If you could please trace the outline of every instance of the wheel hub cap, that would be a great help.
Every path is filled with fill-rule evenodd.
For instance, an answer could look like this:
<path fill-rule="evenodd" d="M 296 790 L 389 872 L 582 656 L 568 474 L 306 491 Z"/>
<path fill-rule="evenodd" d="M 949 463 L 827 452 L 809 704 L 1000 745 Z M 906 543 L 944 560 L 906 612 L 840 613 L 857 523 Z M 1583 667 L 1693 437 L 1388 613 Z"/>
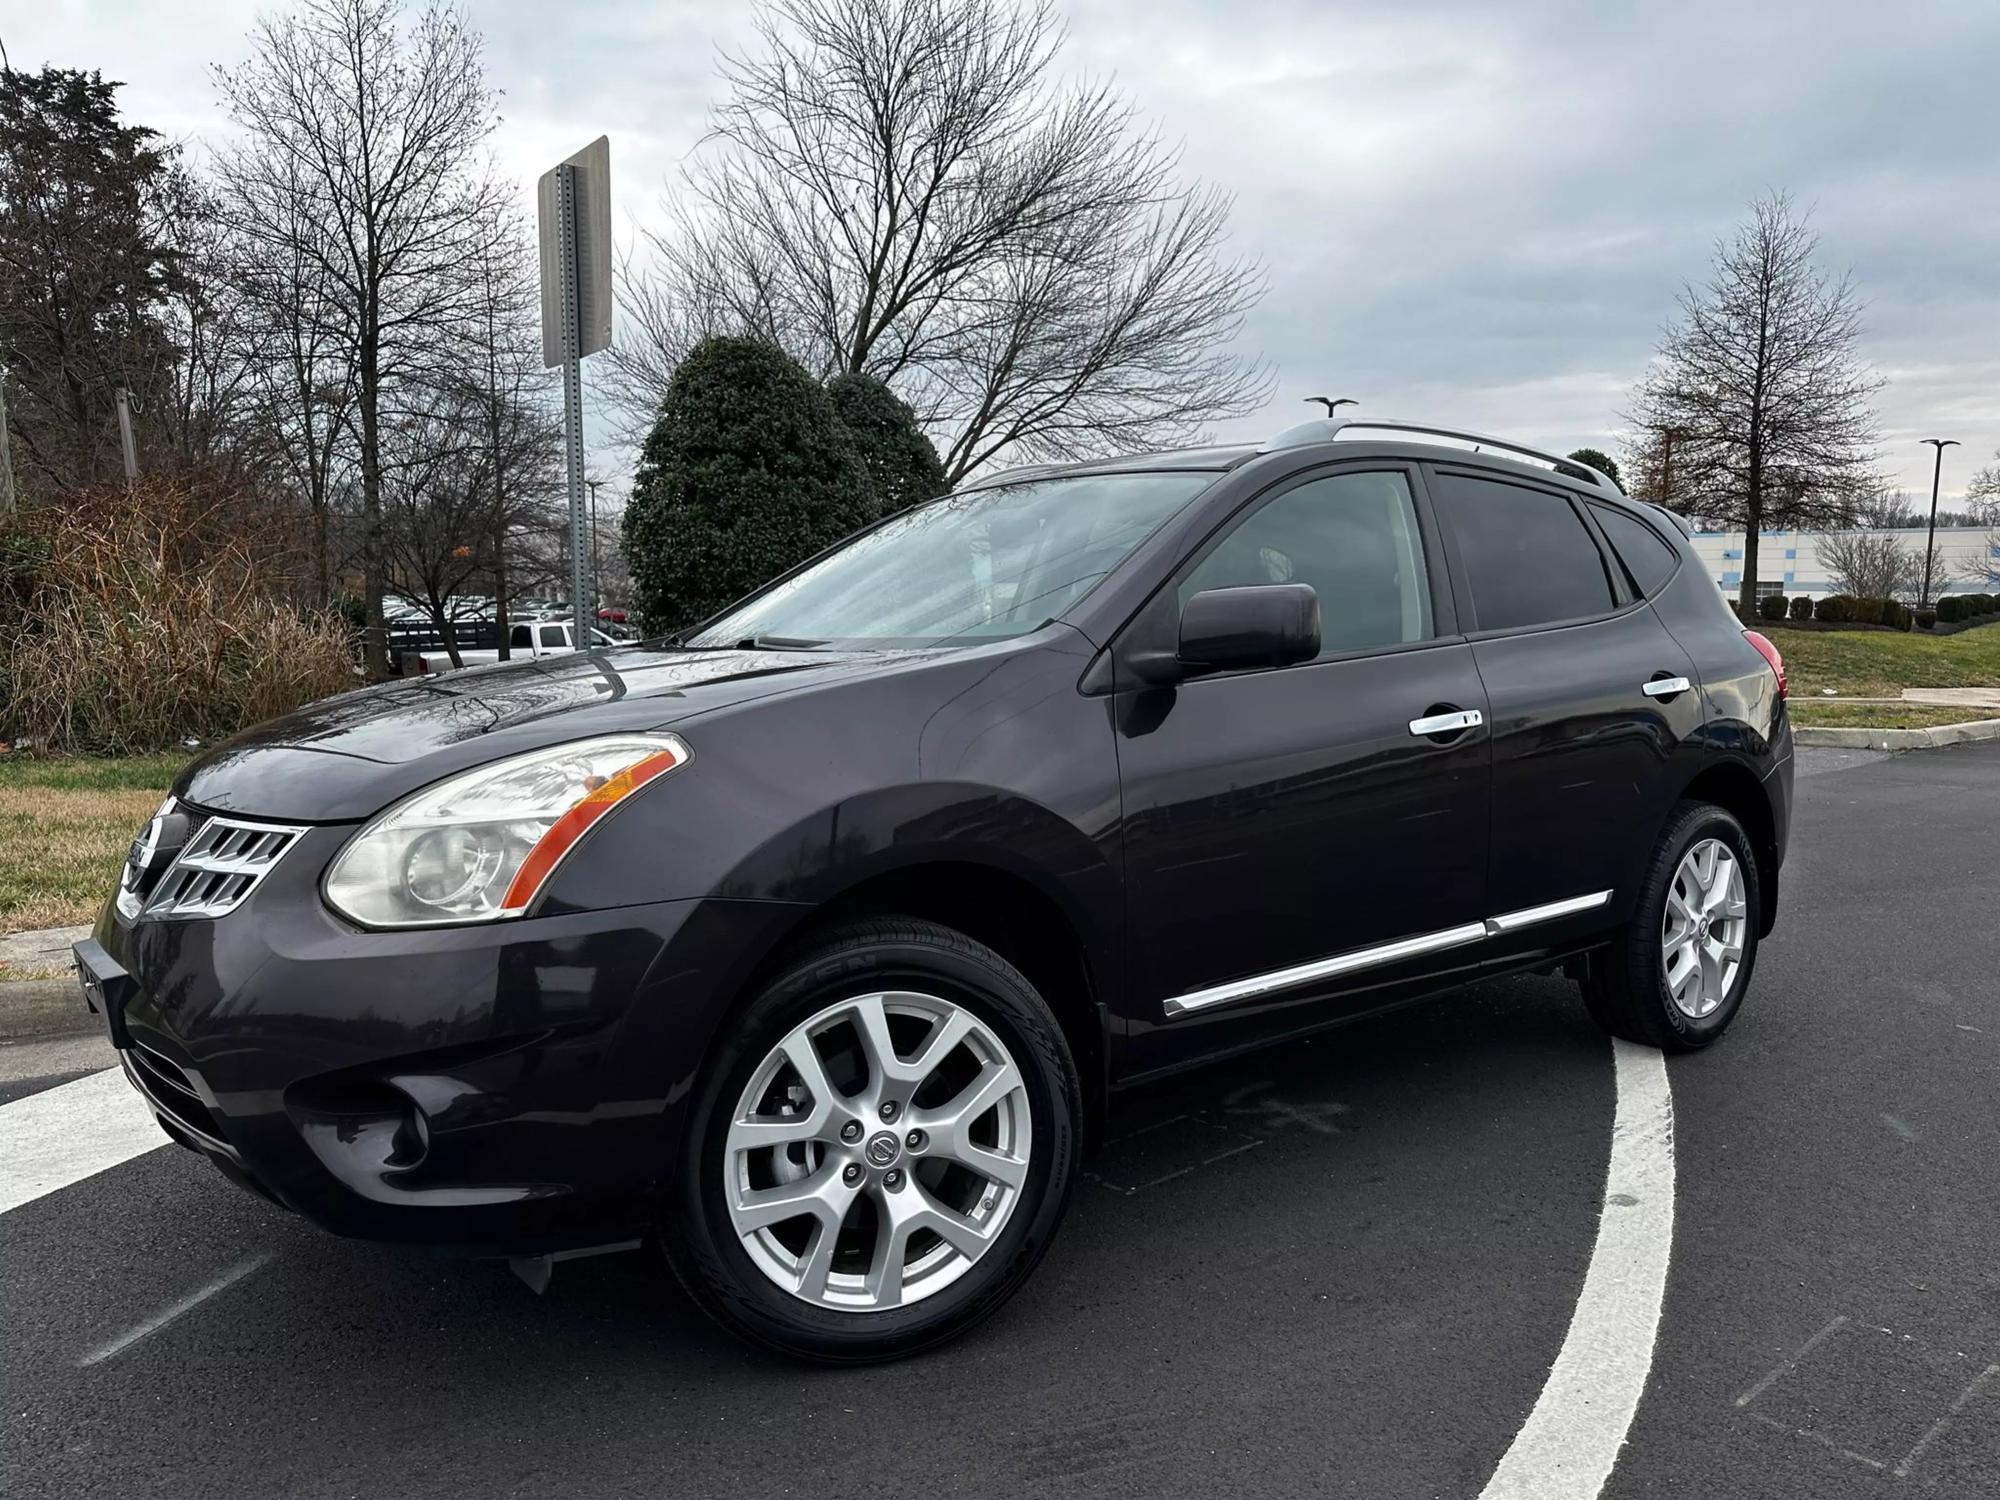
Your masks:
<path fill-rule="evenodd" d="M 893 1166 L 901 1153 L 901 1143 L 894 1134 L 884 1132 L 872 1137 L 867 1144 L 866 1153 L 869 1163 L 881 1169 Z"/>

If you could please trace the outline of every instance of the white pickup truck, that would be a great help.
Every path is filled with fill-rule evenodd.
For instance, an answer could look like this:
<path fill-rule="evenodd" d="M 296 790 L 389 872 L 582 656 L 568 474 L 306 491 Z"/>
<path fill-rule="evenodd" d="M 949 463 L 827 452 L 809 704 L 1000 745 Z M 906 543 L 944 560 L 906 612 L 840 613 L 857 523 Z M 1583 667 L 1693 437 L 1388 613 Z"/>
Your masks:
<path fill-rule="evenodd" d="M 511 625 L 509 633 L 510 659 L 515 661 L 572 654 L 575 650 L 572 623 L 567 621 L 535 621 Z M 438 673 L 453 670 L 450 654 L 440 646 L 421 652 L 404 653 L 403 675 Z M 497 649 L 460 650 L 460 662 L 463 667 L 491 664 L 501 660 Z M 621 643 L 604 632 L 593 628 L 590 632 L 592 648 L 612 647 Z"/>

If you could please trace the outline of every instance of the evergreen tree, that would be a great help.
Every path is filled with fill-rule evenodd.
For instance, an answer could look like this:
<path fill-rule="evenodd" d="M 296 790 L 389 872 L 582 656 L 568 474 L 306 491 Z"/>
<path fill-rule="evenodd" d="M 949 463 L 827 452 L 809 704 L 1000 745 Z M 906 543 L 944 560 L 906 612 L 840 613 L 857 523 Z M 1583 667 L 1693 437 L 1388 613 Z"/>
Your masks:
<path fill-rule="evenodd" d="M 840 374 L 827 383 L 827 391 L 835 410 L 851 436 L 853 448 L 871 477 L 879 515 L 891 514 L 943 493 L 947 487 L 942 464 L 932 441 L 922 432 L 912 409 L 879 380 L 865 374 Z"/>
<path fill-rule="evenodd" d="M 0 358 L 6 366 L 8 419 L 18 482 L 29 492 L 60 493 L 123 473 L 114 392 L 123 385 L 143 397 L 178 358 L 162 314 L 179 281 L 177 258 L 164 239 L 161 202 L 175 180 L 174 150 L 148 128 L 120 122 L 115 84 L 93 72 L 46 67 L 37 73 L 0 69 Z"/>
<path fill-rule="evenodd" d="M 1607 453 L 1591 447 L 1583 447 L 1569 453 L 1566 457 L 1578 463 L 1588 465 L 1603 473 L 1622 489 L 1623 483 L 1618 465 Z"/>
<path fill-rule="evenodd" d="M 623 548 L 648 627 L 668 631 L 694 624 L 872 520 L 879 512 L 869 477 L 825 390 L 794 360 L 769 343 L 739 336 L 702 339 L 675 371 L 643 449 L 623 523 Z"/>

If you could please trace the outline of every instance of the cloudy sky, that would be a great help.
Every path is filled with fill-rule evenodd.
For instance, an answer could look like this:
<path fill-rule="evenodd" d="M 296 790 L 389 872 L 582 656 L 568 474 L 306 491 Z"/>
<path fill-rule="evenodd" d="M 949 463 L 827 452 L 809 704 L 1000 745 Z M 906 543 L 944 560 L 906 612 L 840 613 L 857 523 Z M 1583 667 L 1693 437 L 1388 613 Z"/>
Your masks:
<path fill-rule="evenodd" d="M 1168 139 L 1184 143 L 1186 169 L 1236 193 L 1235 244 L 1268 265 L 1271 289 L 1242 336 L 1279 374 L 1271 408 L 1220 435 L 1262 434 L 1308 414 L 1307 394 L 1358 396 L 1371 414 L 1419 416 L 1557 446 L 1617 446 L 1618 414 L 1683 280 L 1701 278 L 1712 245 L 1760 191 L 1782 187 L 1813 208 L 1828 267 L 1851 270 L 1869 305 L 1864 353 L 1891 382 L 1879 402 L 1885 471 L 1927 499 L 1931 435 L 1960 438 L 1945 465 L 1948 496 L 2000 443 L 2000 0 L 1657 0 L 1057 0 L 1069 24 L 1068 70 L 1111 78 Z M 750 7 L 736 0 L 470 0 L 505 113 L 496 148 L 531 204 L 534 175 L 599 133 L 611 135 L 621 234 L 653 215 L 717 93 L 715 49 L 750 39 Z M 93 67 L 123 81 L 130 116 L 194 145 L 224 136 L 207 65 L 241 58 L 249 25 L 270 0 L 22 0 L 0 23 L 12 64 Z"/>

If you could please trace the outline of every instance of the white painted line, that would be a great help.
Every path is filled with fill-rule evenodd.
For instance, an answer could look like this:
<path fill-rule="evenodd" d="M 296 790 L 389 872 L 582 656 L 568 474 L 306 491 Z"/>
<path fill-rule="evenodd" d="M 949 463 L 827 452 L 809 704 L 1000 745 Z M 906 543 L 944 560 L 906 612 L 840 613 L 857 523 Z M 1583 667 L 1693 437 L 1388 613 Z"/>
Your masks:
<path fill-rule="evenodd" d="M 111 1068 L 0 1106 L 0 1214 L 9 1211 L 171 1142 L 119 1068 Z"/>
<path fill-rule="evenodd" d="M 1928 1447 L 1964 1409 L 1987 1381 L 2000 1372 L 2000 1364 L 1989 1364 L 1961 1393 L 1946 1412 L 1930 1427 L 1893 1471 L 1898 1478 L 1907 1478 L 1913 1465 Z"/>
<path fill-rule="evenodd" d="M 1780 1378 L 1796 1369 L 1801 1361 L 1826 1339 L 1849 1323 L 1847 1315 L 1837 1315 L 1814 1334 L 1796 1350 L 1735 1399 L 1735 1406 L 1740 1409 L 1746 1407 L 1764 1393 Z"/>
<path fill-rule="evenodd" d="M 1674 1177 L 1672 1097 L 1663 1057 L 1658 1051 L 1615 1040 L 1616 1110 L 1602 1216 L 1583 1288 L 1563 1344 L 1532 1412 L 1481 1493 L 1481 1500 L 1595 1500 L 1617 1461 L 1647 1383 L 1666 1283 L 1672 1241 Z"/>
<path fill-rule="evenodd" d="M 266 1252 L 227 1271 L 197 1291 L 184 1298 L 105 1345 L 83 1356 L 78 1362 L 79 1368 L 87 1368 L 114 1357 L 146 1337 L 171 1323 L 211 1297 L 261 1268 L 272 1258 Z"/>

